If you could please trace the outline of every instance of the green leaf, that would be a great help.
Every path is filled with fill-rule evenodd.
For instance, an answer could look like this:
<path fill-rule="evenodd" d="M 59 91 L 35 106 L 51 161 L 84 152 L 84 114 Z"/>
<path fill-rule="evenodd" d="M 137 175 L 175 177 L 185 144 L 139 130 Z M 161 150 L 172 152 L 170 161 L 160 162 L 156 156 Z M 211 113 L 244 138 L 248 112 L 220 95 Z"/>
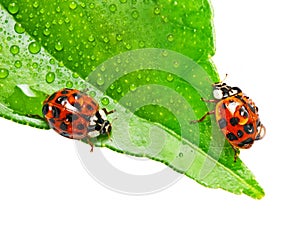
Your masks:
<path fill-rule="evenodd" d="M 117 151 L 136 156 L 145 156 L 164 163 L 177 171 L 185 174 L 205 186 L 213 188 L 221 188 L 237 194 L 243 193 L 255 198 L 262 198 L 264 193 L 252 174 L 240 160 L 233 162 L 234 153 L 231 147 L 225 140 L 213 119 L 208 119 L 198 125 L 191 125 L 189 121 L 198 119 L 211 108 L 201 101 L 201 97 L 211 99 L 212 83 L 220 81 L 210 58 L 215 54 L 212 21 L 212 12 L 208 1 L 134 0 L 113 0 L 97 1 L 93 0 L 71 1 L 33 1 L 0 0 L 1 6 L 0 19 L 0 115 L 18 122 L 40 128 L 49 128 L 41 115 L 42 103 L 46 96 L 63 87 L 85 90 L 103 106 L 109 110 L 116 109 L 115 113 L 108 117 L 113 121 L 112 139 L 99 138 L 94 140 L 95 146 L 105 146 Z"/>

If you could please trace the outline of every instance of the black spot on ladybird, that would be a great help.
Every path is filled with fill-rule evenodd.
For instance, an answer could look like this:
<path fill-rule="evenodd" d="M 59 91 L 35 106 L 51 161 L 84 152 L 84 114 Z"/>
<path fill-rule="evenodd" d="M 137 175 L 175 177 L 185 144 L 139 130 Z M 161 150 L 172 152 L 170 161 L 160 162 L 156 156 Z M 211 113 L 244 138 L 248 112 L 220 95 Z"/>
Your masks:
<path fill-rule="evenodd" d="M 49 118 L 49 122 L 53 124 L 55 123 L 55 119 L 51 118 L 50 120 Z"/>
<path fill-rule="evenodd" d="M 71 122 L 78 119 L 79 118 L 78 115 L 70 113 L 66 115 L 66 120 L 67 122 Z"/>
<path fill-rule="evenodd" d="M 81 96 L 81 95 L 77 93 L 73 93 L 72 95 L 77 101 Z"/>
<path fill-rule="evenodd" d="M 248 134 L 252 134 L 254 131 L 253 123 L 252 125 L 251 123 L 249 124 L 244 125 L 244 131 Z"/>
<path fill-rule="evenodd" d="M 238 130 L 237 135 L 239 138 L 243 137 L 244 134 L 242 130 Z"/>
<path fill-rule="evenodd" d="M 55 93 L 50 96 L 49 97 L 47 100 L 50 101 L 54 99 L 57 93 Z"/>
<path fill-rule="evenodd" d="M 67 101 L 67 96 L 59 96 L 56 100 L 55 102 L 58 104 L 62 104 Z"/>
<path fill-rule="evenodd" d="M 247 110 L 245 106 L 242 106 L 239 111 L 240 115 L 245 118 L 247 118 L 249 115 Z"/>
<path fill-rule="evenodd" d="M 77 129 L 81 130 L 85 130 L 83 129 L 85 128 L 83 124 L 78 124 L 77 127 Z"/>
<path fill-rule="evenodd" d="M 54 106 L 52 106 L 52 112 L 53 118 L 59 118 L 60 116 L 60 109 Z"/>
<path fill-rule="evenodd" d="M 68 125 L 64 122 L 62 122 L 60 126 L 60 129 L 64 131 L 67 131 L 68 127 Z"/>
<path fill-rule="evenodd" d="M 65 89 L 61 91 L 61 94 L 65 94 L 64 95 L 69 93 L 69 89 Z"/>
<path fill-rule="evenodd" d="M 238 144 L 238 146 L 242 148 L 243 147 L 246 145 L 253 144 L 254 140 L 251 138 L 249 138 L 245 140 Z"/>
<path fill-rule="evenodd" d="M 81 114 L 80 114 L 86 121 L 90 121 L 91 117 L 89 115 Z"/>
<path fill-rule="evenodd" d="M 220 129 L 222 129 L 226 127 L 227 126 L 227 122 L 226 119 L 223 118 L 218 121 L 218 122 Z"/>
<path fill-rule="evenodd" d="M 82 108 L 80 104 L 81 103 L 76 102 L 72 105 L 80 112 Z"/>
<path fill-rule="evenodd" d="M 65 137 L 70 138 L 71 138 L 71 135 L 69 133 L 65 132 L 61 132 L 60 134 Z"/>
<path fill-rule="evenodd" d="M 49 109 L 49 105 L 47 104 L 45 104 L 42 108 L 42 112 L 44 116 L 48 113 Z"/>
<path fill-rule="evenodd" d="M 255 115 L 256 111 L 255 107 L 248 103 L 248 106 L 252 113 L 253 112 Z"/>
<path fill-rule="evenodd" d="M 234 117 L 230 119 L 230 123 L 232 126 L 236 126 L 239 122 L 240 121 L 239 118 L 235 117 Z"/>
<path fill-rule="evenodd" d="M 231 141 L 238 140 L 238 139 L 233 133 L 229 133 L 225 136 Z"/>
<path fill-rule="evenodd" d="M 93 106 L 89 104 L 86 105 L 88 106 L 86 106 L 88 110 L 92 111 L 93 110 Z"/>

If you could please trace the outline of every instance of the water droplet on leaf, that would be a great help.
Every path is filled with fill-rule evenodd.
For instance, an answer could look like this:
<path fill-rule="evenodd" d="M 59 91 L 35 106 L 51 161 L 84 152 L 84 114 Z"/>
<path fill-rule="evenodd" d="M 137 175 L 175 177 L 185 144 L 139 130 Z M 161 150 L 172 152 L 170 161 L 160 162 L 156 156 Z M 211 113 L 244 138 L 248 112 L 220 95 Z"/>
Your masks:
<path fill-rule="evenodd" d="M 59 40 L 55 45 L 56 52 L 57 51 L 62 51 L 63 49 L 63 45 Z"/>
<path fill-rule="evenodd" d="M 43 33 L 45 36 L 49 36 L 50 35 L 50 31 L 47 27 L 46 29 L 44 29 Z"/>
<path fill-rule="evenodd" d="M 136 10 L 134 10 L 131 14 L 131 16 L 135 19 L 137 19 L 139 16 L 139 12 Z"/>
<path fill-rule="evenodd" d="M 73 1 L 69 4 L 69 8 L 72 10 L 76 9 L 77 7 L 77 3 Z"/>
<path fill-rule="evenodd" d="M 14 30 L 17 32 L 15 33 L 21 34 L 25 32 L 25 30 L 20 23 L 16 23 L 14 27 Z"/>
<path fill-rule="evenodd" d="M 22 62 L 20 60 L 16 60 L 18 61 L 15 61 L 14 66 L 17 68 L 21 68 L 22 66 Z"/>
<path fill-rule="evenodd" d="M 11 14 L 15 14 L 19 11 L 19 7 L 16 2 L 12 2 L 11 3 L 10 2 L 8 6 L 8 10 Z"/>
<path fill-rule="evenodd" d="M 155 7 L 154 10 L 154 14 L 159 15 L 160 13 L 160 8 L 159 7 Z"/>
<path fill-rule="evenodd" d="M 69 81 L 66 82 L 66 87 L 68 88 L 72 88 L 73 86 L 73 82 Z"/>
<path fill-rule="evenodd" d="M 167 37 L 167 39 L 169 42 L 173 42 L 174 40 L 174 35 L 173 34 L 169 34 Z"/>
<path fill-rule="evenodd" d="M 172 82 L 174 79 L 173 75 L 171 74 L 170 73 L 167 77 L 167 81 Z"/>
<path fill-rule="evenodd" d="M 106 97 L 102 98 L 101 101 L 102 105 L 104 105 L 105 106 L 109 104 L 109 99 Z"/>
<path fill-rule="evenodd" d="M 35 42 L 31 42 L 28 47 L 28 48 L 30 52 L 30 53 L 35 54 L 39 53 L 41 49 L 41 45 L 39 43 Z"/>
<path fill-rule="evenodd" d="M 47 83 L 51 83 L 54 82 L 55 78 L 55 73 L 53 72 L 48 72 L 46 75 L 46 81 Z"/>
<path fill-rule="evenodd" d="M 90 35 L 88 39 L 91 43 L 92 42 L 96 40 L 95 39 L 93 35 Z"/>
<path fill-rule="evenodd" d="M 115 4 L 111 4 L 110 6 L 109 4 L 109 8 L 110 12 L 114 13 L 115 11 L 116 13 L 117 7 Z"/>
<path fill-rule="evenodd" d="M 4 68 L 0 68 L 0 79 L 4 79 L 9 75 L 9 71 L 8 70 Z"/>
<path fill-rule="evenodd" d="M 20 49 L 19 46 L 15 45 L 12 45 L 10 48 L 10 50 L 11 54 L 15 55 L 19 53 Z"/>
<path fill-rule="evenodd" d="M 35 8 L 38 8 L 39 6 L 39 2 L 35 1 L 32 6 Z"/>

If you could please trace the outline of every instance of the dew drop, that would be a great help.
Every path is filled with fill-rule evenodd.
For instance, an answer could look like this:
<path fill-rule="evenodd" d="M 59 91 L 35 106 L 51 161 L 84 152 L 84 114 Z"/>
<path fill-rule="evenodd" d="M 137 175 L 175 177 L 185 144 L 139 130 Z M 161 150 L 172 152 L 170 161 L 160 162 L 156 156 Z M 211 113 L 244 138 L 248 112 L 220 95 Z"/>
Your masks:
<path fill-rule="evenodd" d="M 115 4 L 111 4 L 110 6 L 109 4 L 109 8 L 110 12 L 114 13 L 115 11 L 116 13 L 117 7 Z"/>
<path fill-rule="evenodd" d="M 19 53 L 20 49 L 19 46 L 15 45 L 12 45 L 10 48 L 10 50 L 11 54 L 15 55 Z"/>
<path fill-rule="evenodd" d="M 109 99 L 106 97 L 102 98 L 101 101 L 102 105 L 107 106 L 109 103 Z"/>
<path fill-rule="evenodd" d="M 50 22 L 47 22 L 45 25 L 46 28 L 50 28 L 51 24 Z"/>
<path fill-rule="evenodd" d="M 109 88 L 112 90 L 114 90 L 115 89 L 115 85 L 113 84 L 111 84 Z"/>
<path fill-rule="evenodd" d="M 69 23 L 70 21 L 70 20 L 67 16 L 64 21 L 66 22 L 64 23 Z"/>
<path fill-rule="evenodd" d="M 118 41 L 122 41 L 123 38 L 121 34 L 117 34 L 116 37 L 117 42 Z"/>
<path fill-rule="evenodd" d="M 15 14 L 19 11 L 19 7 L 16 2 L 12 2 L 11 3 L 10 2 L 8 6 L 8 10 L 11 14 Z"/>
<path fill-rule="evenodd" d="M 179 154 L 179 157 L 183 157 L 183 153 L 181 151 Z"/>
<path fill-rule="evenodd" d="M 94 91 L 90 91 L 89 94 L 89 96 L 94 98 L 96 96 L 96 92 Z"/>
<path fill-rule="evenodd" d="M 37 62 L 33 62 L 32 65 L 33 68 L 36 69 L 37 69 L 39 65 L 38 64 Z"/>
<path fill-rule="evenodd" d="M 121 3 L 126 3 L 128 1 L 126 0 L 120 0 Z"/>
<path fill-rule="evenodd" d="M 134 10 L 134 12 L 133 10 L 131 14 L 132 18 L 137 19 L 139 16 L 139 12 L 136 10 Z"/>
<path fill-rule="evenodd" d="M 131 91 L 135 91 L 137 87 L 136 86 L 134 83 L 130 85 L 130 89 Z"/>
<path fill-rule="evenodd" d="M 163 57 L 167 57 L 168 55 L 168 51 L 167 50 L 163 50 L 161 54 Z"/>
<path fill-rule="evenodd" d="M 31 42 L 28 47 L 28 48 L 30 52 L 30 53 L 35 54 L 39 53 L 41 49 L 41 45 L 39 43 L 35 42 Z"/>
<path fill-rule="evenodd" d="M 97 83 L 100 87 L 101 86 L 105 83 L 103 78 L 99 78 L 97 81 Z"/>
<path fill-rule="evenodd" d="M 130 50 L 132 47 L 128 42 L 125 46 L 127 50 Z"/>
<path fill-rule="evenodd" d="M 51 58 L 49 61 L 50 64 L 53 65 L 55 64 L 55 59 Z"/>
<path fill-rule="evenodd" d="M 173 42 L 174 40 L 174 35 L 173 34 L 169 34 L 167 37 L 167 39 L 169 42 Z"/>
<path fill-rule="evenodd" d="M 95 6 L 94 3 L 90 3 L 90 6 L 89 4 L 90 9 L 94 9 Z"/>
<path fill-rule="evenodd" d="M 44 29 L 43 33 L 45 36 L 49 36 L 50 35 L 50 31 L 47 27 L 46 29 Z"/>
<path fill-rule="evenodd" d="M 39 6 L 39 2 L 37 1 L 35 1 L 32 6 L 35 8 L 38 8 Z"/>
<path fill-rule="evenodd" d="M 179 63 L 178 61 L 174 61 L 173 64 L 174 67 L 177 68 L 178 68 L 180 64 Z"/>
<path fill-rule="evenodd" d="M 9 71 L 8 70 L 4 68 L 0 68 L 0 79 L 4 79 L 9 75 Z"/>
<path fill-rule="evenodd" d="M 88 41 L 91 42 L 95 41 L 95 39 L 93 35 L 91 35 L 88 37 Z"/>
<path fill-rule="evenodd" d="M 155 7 L 154 9 L 154 13 L 155 15 L 159 15 L 160 13 L 160 8 L 159 7 Z"/>
<path fill-rule="evenodd" d="M 75 10 L 77 7 L 77 3 L 73 1 L 69 4 L 69 8 L 72 10 Z"/>
<path fill-rule="evenodd" d="M 122 88 L 120 87 L 117 88 L 117 93 L 121 93 L 122 92 Z"/>
<path fill-rule="evenodd" d="M 55 46 L 55 50 L 58 51 L 62 51 L 63 49 L 63 44 L 59 41 L 57 42 L 56 42 Z"/>
<path fill-rule="evenodd" d="M 22 66 L 22 62 L 20 60 L 16 60 L 18 61 L 15 61 L 14 66 L 17 68 L 21 68 Z"/>
<path fill-rule="evenodd" d="M 73 82 L 69 81 L 66 82 L 66 87 L 68 88 L 72 88 L 73 86 Z"/>
<path fill-rule="evenodd" d="M 48 72 L 46 75 L 46 81 L 47 83 L 51 83 L 54 82 L 55 78 L 55 73 L 53 72 Z"/>
<path fill-rule="evenodd" d="M 79 78 L 79 74 L 75 72 L 72 74 L 72 77 L 76 79 Z"/>
<path fill-rule="evenodd" d="M 21 34 L 25 32 L 25 30 L 20 23 L 16 23 L 14 27 L 15 32 L 19 34 Z"/>
<path fill-rule="evenodd" d="M 174 79 L 173 75 L 171 74 L 170 73 L 167 77 L 167 81 L 172 82 Z"/>
<path fill-rule="evenodd" d="M 103 39 L 104 43 L 108 43 L 109 41 L 109 39 L 106 35 Z"/>

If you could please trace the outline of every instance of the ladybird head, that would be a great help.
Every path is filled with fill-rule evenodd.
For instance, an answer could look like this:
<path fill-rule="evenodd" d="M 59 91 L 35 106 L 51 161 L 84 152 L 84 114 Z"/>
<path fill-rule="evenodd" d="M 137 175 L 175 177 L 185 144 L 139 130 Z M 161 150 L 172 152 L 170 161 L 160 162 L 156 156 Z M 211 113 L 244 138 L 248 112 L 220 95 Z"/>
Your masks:
<path fill-rule="evenodd" d="M 89 130 L 88 135 L 90 137 L 97 137 L 101 135 L 109 135 L 110 131 L 111 133 L 112 126 L 110 122 L 107 119 L 105 112 L 102 110 L 98 110 L 92 118 L 91 116 L 90 123 L 88 129 Z"/>
<path fill-rule="evenodd" d="M 237 87 L 231 87 L 226 84 L 226 83 L 221 82 L 213 85 L 213 95 L 215 99 L 219 100 L 224 99 L 228 97 L 237 95 L 238 93 L 242 93 L 241 89 Z"/>

